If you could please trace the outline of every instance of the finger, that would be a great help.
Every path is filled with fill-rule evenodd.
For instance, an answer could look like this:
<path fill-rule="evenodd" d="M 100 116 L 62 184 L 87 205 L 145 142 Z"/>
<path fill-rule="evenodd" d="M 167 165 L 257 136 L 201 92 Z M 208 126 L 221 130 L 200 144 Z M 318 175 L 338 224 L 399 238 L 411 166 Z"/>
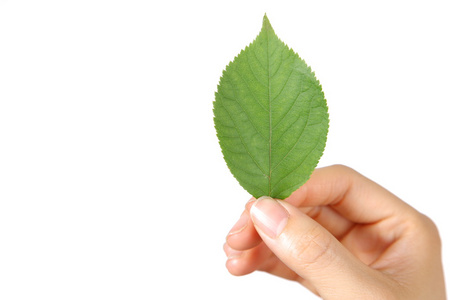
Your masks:
<path fill-rule="evenodd" d="M 339 240 L 341 239 L 355 227 L 355 223 L 345 218 L 330 206 L 317 206 L 315 207 L 300 207 L 299 209 L 304 213 L 317 222 Z"/>
<path fill-rule="evenodd" d="M 226 267 L 230 273 L 236 276 L 246 275 L 255 271 L 262 271 L 285 279 L 297 281 L 308 287 L 306 282 L 293 271 L 280 261 L 266 245 L 261 243 L 261 244 L 252 249 L 244 251 L 239 251 L 232 248 L 226 243 L 223 247 L 227 257 Z"/>
<path fill-rule="evenodd" d="M 264 244 L 260 244 L 258 247 L 245 251 L 239 251 L 232 249 L 226 242 L 223 247 L 225 254 L 226 252 L 227 258 L 226 267 L 231 274 L 237 276 L 241 276 L 249 274 L 255 271 L 262 271 L 281 278 L 298 282 L 315 294 L 318 295 L 316 289 L 307 281 L 299 276 L 278 259 L 268 247 Z"/>
<path fill-rule="evenodd" d="M 261 244 L 258 246 L 249 250 L 243 251 L 239 251 L 232 248 L 227 244 L 224 245 L 224 250 L 227 255 L 227 259 L 226 266 L 230 273 L 236 276 L 240 276 L 249 274 L 255 271 L 260 269 L 262 265 L 266 262 L 271 255 L 273 256 L 272 252 L 265 245 Z"/>
<path fill-rule="evenodd" d="M 262 198 L 257 201 L 251 210 L 251 216 L 257 230 L 264 242 L 280 260 L 297 274 L 312 284 L 312 285 L 324 299 L 333 294 L 334 299 L 343 299 L 350 289 L 367 286 L 367 283 L 382 277 L 378 272 L 371 269 L 356 258 L 325 229 L 298 209 L 286 202 L 278 201 L 268 198 Z M 360 294 L 355 290 L 355 298 L 363 298 L 366 293 Z M 342 295 L 338 293 L 345 291 Z"/>
<path fill-rule="evenodd" d="M 232 228 L 228 234 L 226 239 L 229 246 L 236 250 L 246 250 L 255 247 L 261 242 L 261 238 L 255 229 L 250 219 L 249 212 L 251 207 L 255 202 L 256 198 L 252 198 L 246 205 L 246 207 L 240 218 Z M 338 239 L 340 239 L 354 227 L 354 223 L 345 218 L 332 208 L 328 206 L 317 206 L 313 207 L 301 207 L 300 209 L 306 214 L 318 222 Z"/>
<path fill-rule="evenodd" d="M 285 200 L 296 207 L 305 206 L 330 206 L 344 217 L 355 223 L 373 223 L 393 215 L 406 211 L 411 211 L 412 208 L 384 188 L 353 170 L 344 166 L 336 165 L 315 170 L 310 178 L 305 184 Z"/>
<path fill-rule="evenodd" d="M 265 244 L 260 244 L 271 254 L 268 256 L 263 258 L 257 270 L 265 272 L 275 276 L 289 280 L 296 281 L 315 294 L 318 295 L 317 291 L 312 284 L 300 276 L 290 268 L 283 263 Z"/>
<path fill-rule="evenodd" d="M 223 247 L 223 249 L 228 259 L 238 258 L 242 256 L 243 252 L 243 251 L 236 250 L 232 248 L 226 243 L 225 243 Z"/>
<path fill-rule="evenodd" d="M 254 227 L 250 219 L 249 211 L 251 206 L 256 199 L 252 198 L 246 205 L 246 208 L 239 219 L 229 232 L 226 238 L 227 244 L 232 248 L 236 250 L 245 250 L 250 249 L 255 247 L 261 243 L 261 239 Z"/>

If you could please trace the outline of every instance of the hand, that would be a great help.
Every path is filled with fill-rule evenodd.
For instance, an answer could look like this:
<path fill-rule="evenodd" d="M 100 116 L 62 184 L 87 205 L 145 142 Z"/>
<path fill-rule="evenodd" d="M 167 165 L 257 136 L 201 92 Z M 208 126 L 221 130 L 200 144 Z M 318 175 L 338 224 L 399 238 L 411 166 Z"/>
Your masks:
<path fill-rule="evenodd" d="M 432 221 L 380 186 L 347 167 L 341 166 L 334 166 L 315 170 L 308 182 L 284 201 L 279 201 L 266 197 L 250 200 L 239 220 L 229 233 L 224 249 L 228 257 L 226 265 L 230 273 L 236 275 L 246 275 L 256 270 L 264 271 L 283 278 L 297 281 L 324 299 L 445 299 L 445 286 L 441 258 L 441 244 L 437 228 Z"/>

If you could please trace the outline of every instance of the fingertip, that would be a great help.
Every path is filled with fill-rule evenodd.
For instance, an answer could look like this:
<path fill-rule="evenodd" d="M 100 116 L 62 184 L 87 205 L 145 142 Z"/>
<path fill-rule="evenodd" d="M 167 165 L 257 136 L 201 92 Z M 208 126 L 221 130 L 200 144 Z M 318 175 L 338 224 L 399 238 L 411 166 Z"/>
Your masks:
<path fill-rule="evenodd" d="M 241 255 L 237 256 L 232 256 L 227 259 L 226 263 L 226 267 L 230 274 L 234 275 L 235 276 L 241 276 L 249 274 L 255 271 L 254 263 L 252 259 L 247 255 L 243 253 Z"/>
<path fill-rule="evenodd" d="M 258 245 L 261 241 L 260 237 L 256 231 L 250 217 L 249 211 L 245 210 L 239 219 L 230 231 L 226 237 L 226 241 L 230 247 L 236 250 L 245 250 L 250 249 Z"/>
<path fill-rule="evenodd" d="M 254 227 L 253 223 L 249 219 L 249 224 L 243 229 L 239 231 L 234 233 L 232 232 L 226 236 L 226 240 L 227 244 L 232 248 L 236 250 L 247 250 L 255 247 L 259 245 L 262 241 L 259 235 Z"/>
<path fill-rule="evenodd" d="M 252 272 L 245 272 L 245 271 L 242 266 L 241 260 L 237 258 L 231 258 L 233 259 L 228 259 L 226 262 L 226 267 L 229 273 L 235 276 L 240 276 L 245 275 L 250 273 Z"/>
<path fill-rule="evenodd" d="M 244 275 L 248 273 L 248 268 L 246 265 L 246 260 L 244 256 L 244 251 L 241 251 L 231 248 L 226 242 L 223 247 L 225 253 L 227 257 L 226 266 L 226 267 L 231 274 L 237 276 Z"/>
<path fill-rule="evenodd" d="M 243 231 L 248 226 L 249 220 L 249 215 L 245 210 L 241 215 L 239 219 L 231 229 L 228 234 L 227 236 L 235 235 Z"/>
<path fill-rule="evenodd" d="M 262 234 L 274 239 L 281 233 L 288 221 L 289 215 L 288 211 L 281 205 L 280 201 L 269 197 L 261 197 L 252 208 L 251 213 L 252 220 L 260 235 Z"/>
<path fill-rule="evenodd" d="M 230 274 L 234 275 L 235 276 L 240 276 L 248 274 L 252 272 L 253 271 L 249 269 L 247 259 L 245 258 L 244 251 L 241 251 L 231 248 L 226 242 L 223 247 L 224 250 L 227 256 L 226 267 Z"/>

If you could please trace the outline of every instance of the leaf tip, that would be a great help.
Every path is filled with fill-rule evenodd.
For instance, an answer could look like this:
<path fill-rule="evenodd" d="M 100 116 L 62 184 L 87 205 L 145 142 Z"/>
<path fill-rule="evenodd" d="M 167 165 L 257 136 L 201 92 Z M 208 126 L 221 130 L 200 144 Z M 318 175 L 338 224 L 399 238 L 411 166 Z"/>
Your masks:
<path fill-rule="evenodd" d="M 268 30 L 273 31 L 273 29 L 268 18 L 266 13 L 265 12 L 263 19 L 263 29 L 264 29 Z"/>

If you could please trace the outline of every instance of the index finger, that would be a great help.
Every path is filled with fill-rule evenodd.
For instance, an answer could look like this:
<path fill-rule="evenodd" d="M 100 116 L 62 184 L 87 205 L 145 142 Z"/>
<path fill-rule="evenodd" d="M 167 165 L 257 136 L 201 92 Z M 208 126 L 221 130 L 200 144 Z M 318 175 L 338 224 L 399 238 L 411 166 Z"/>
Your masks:
<path fill-rule="evenodd" d="M 396 214 L 402 214 L 414 209 L 408 205 L 393 194 L 379 185 L 350 168 L 342 165 L 336 165 L 328 167 L 316 169 L 307 182 L 290 196 L 285 200 L 298 207 L 319 206 L 329 206 L 346 218 L 353 222 L 362 224 L 376 222 L 390 217 Z"/>

